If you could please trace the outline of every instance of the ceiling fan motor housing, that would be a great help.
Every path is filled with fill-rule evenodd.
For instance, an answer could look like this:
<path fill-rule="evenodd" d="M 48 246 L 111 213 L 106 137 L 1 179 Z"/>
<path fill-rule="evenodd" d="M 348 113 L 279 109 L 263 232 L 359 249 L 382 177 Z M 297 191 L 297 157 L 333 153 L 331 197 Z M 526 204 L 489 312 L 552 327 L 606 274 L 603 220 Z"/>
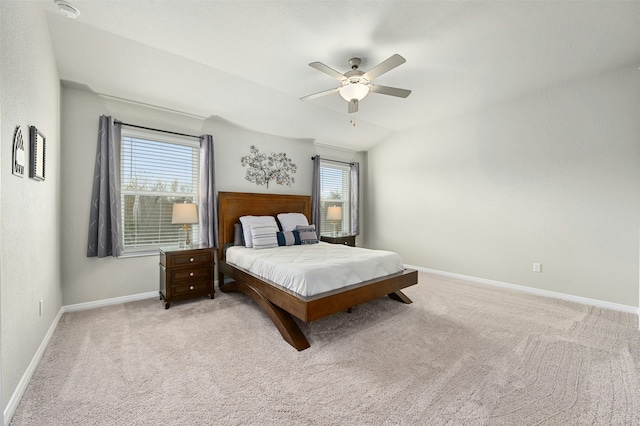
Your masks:
<path fill-rule="evenodd" d="M 348 62 L 352 70 L 357 70 L 361 63 L 361 59 L 359 58 L 353 58 L 348 61 Z"/>

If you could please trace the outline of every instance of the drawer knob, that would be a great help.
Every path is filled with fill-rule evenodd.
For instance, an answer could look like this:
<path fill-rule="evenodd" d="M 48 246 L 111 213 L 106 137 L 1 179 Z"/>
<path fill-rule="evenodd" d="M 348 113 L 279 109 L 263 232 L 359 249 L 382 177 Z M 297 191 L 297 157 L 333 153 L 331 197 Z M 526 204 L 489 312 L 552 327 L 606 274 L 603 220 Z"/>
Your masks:
<path fill-rule="evenodd" d="M 195 275 L 193 274 L 195 273 L 191 272 L 190 271 L 189 276 L 193 277 Z"/>
<path fill-rule="evenodd" d="M 193 256 L 192 258 L 189 259 L 190 262 L 193 262 L 194 260 Z"/>
<path fill-rule="evenodd" d="M 190 286 L 189 289 L 192 290 L 194 289 L 194 286 Z"/>

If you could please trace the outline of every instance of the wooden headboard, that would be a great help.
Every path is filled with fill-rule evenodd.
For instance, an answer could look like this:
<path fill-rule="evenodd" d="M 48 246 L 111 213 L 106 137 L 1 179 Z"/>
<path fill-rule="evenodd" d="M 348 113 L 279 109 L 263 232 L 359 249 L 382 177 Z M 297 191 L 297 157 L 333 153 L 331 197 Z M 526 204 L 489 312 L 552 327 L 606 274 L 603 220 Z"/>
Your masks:
<path fill-rule="evenodd" d="M 305 214 L 311 223 L 311 196 L 292 195 L 224 192 L 218 192 L 219 239 L 219 255 L 222 260 L 224 250 L 222 249 L 226 243 L 233 243 L 234 235 L 234 224 L 239 222 L 240 216 L 250 215 L 259 216 L 263 215 L 276 216 L 280 213 L 284 213 L 297 212 Z"/>

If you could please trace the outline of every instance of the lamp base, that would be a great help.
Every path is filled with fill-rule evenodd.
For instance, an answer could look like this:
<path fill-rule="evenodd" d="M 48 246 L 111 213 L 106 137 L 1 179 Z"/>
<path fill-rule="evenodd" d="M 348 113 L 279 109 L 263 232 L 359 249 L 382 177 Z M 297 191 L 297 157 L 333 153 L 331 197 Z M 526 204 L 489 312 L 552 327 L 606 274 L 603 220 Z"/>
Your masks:
<path fill-rule="evenodd" d="M 190 230 L 189 226 L 185 224 L 180 228 L 178 236 L 178 247 L 181 249 L 188 249 L 192 248 L 192 245 L 190 235 Z"/>

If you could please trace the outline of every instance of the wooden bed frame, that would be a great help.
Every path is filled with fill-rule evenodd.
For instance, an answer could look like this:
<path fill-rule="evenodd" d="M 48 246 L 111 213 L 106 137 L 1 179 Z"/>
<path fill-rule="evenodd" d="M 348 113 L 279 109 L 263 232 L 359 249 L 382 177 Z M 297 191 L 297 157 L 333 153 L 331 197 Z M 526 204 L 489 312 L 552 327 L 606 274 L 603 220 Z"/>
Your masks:
<path fill-rule="evenodd" d="M 244 269 L 225 263 L 225 247 L 234 242 L 234 224 L 239 223 L 239 217 L 247 215 L 265 215 L 276 216 L 280 213 L 291 212 L 300 212 L 311 218 L 311 200 L 309 196 L 246 193 L 220 192 L 218 195 L 219 219 L 219 244 L 218 281 L 220 290 L 224 292 L 241 292 L 249 296 L 267 313 L 286 341 L 299 351 L 308 348 L 309 344 L 293 317 L 308 322 L 342 311 L 347 310 L 357 305 L 385 296 L 404 303 L 413 303 L 399 290 L 417 283 L 417 271 L 408 269 L 404 271 L 309 297 L 303 297 L 277 284 L 264 279 Z M 224 283 L 225 276 L 233 279 L 233 282 Z"/>

